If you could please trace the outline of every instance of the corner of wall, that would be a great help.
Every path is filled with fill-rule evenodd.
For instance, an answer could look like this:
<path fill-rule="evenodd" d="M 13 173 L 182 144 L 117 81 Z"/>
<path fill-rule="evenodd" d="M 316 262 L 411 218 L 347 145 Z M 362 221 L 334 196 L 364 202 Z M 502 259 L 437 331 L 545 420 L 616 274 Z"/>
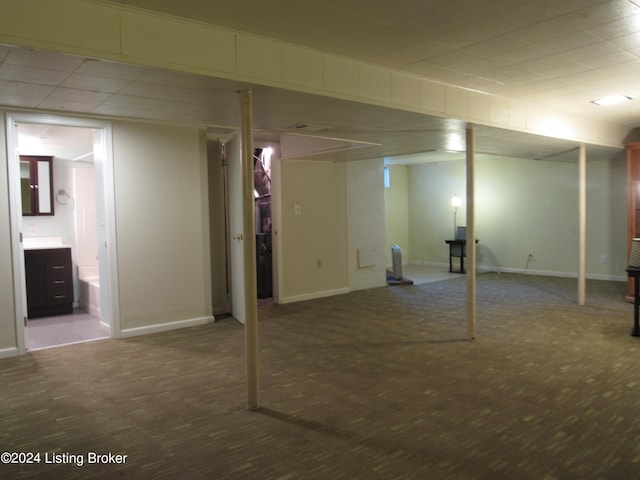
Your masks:
<path fill-rule="evenodd" d="M 14 292 L 13 259 L 13 247 L 10 210 L 10 195 L 8 177 L 8 163 L 6 141 L 5 119 L 4 112 L 0 112 L 0 152 L 0 196 L 3 200 L 0 204 L 0 244 L 0 357 L 16 355 L 18 339 L 16 329 L 16 316 Z"/>
<path fill-rule="evenodd" d="M 349 289 L 356 290 L 379 287 L 386 284 L 386 260 L 385 251 L 386 239 L 384 189 L 384 165 L 382 157 L 365 160 L 355 161 L 347 163 L 347 212 Z"/>

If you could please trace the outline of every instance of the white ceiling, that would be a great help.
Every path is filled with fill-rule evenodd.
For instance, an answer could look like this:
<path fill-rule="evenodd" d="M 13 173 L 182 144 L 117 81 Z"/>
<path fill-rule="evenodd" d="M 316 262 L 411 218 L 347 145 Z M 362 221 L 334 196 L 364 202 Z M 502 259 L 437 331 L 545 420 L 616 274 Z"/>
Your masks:
<path fill-rule="evenodd" d="M 640 0 L 282 0 L 180 0 L 112 0 L 113 3 L 148 9 L 246 32 L 380 65 L 445 83 L 532 102 L 547 102 L 557 108 L 607 119 L 630 126 L 638 125 L 638 105 L 631 103 L 614 111 L 599 109 L 589 101 L 613 93 L 624 93 L 640 100 Z"/>
<path fill-rule="evenodd" d="M 110 3 L 151 10 L 213 24 L 368 62 L 437 81 L 572 112 L 632 128 L 640 124 L 640 0 L 295 0 L 115 0 Z M 298 124 L 329 125 L 332 130 L 313 134 L 376 144 L 332 153 L 332 158 L 346 160 L 371 156 L 464 150 L 464 122 L 439 118 L 259 86 L 66 55 L 0 45 L 0 105 L 55 111 L 159 120 L 212 126 L 211 131 L 225 133 L 238 126 L 238 88 L 251 87 L 254 92 L 254 123 L 259 135 L 301 133 Z M 576 143 L 478 126 L 476 147 L 482 152 L 532 158 L 575 159 Z M 590 100 L 618 92 L 635 98 L 626 104 L 607 108 L 593 105 Z M 588 146 L 588 158 L 611 157 L 615 149 Z"/>
<path fill-rule="evenodd" d="M 93 130 L 89 128 L 73 127 L 61 125 L 20 123 L 18 127 L 18 155 L 39 155 L 52 156 L 67 160 L 85 162 L 93 162 Z"/>

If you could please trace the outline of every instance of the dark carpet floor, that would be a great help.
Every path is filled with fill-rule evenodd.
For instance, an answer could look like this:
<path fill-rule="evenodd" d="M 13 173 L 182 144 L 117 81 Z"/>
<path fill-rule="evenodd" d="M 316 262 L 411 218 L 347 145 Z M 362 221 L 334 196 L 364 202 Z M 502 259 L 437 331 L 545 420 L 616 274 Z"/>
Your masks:
<path fill-rule="evenodd" d="M 0 464 L 0 478 L 289 479 L 634 479 L 640 477 L 640 338 L 630 337 L 633 307 L 624 301 L 625 283 L 588 281 L 586 306 L 577 306 L 576 280 L 507 274 L 479 274 L 477 292 L 477 341 L 465 341 L 465 277 L 416 286 L 386 287 L 289 305 L 260 305 L 261 410 L 246 410 L 243 327 L 229 317 L 215 324 L 123 340 L 108 340 L 39 351 L 0 361 L 1 451 L 40 454 L 40 464 Z M 95 464 L 93 454 L 126 455 L 126 459 L 112 456 L 109 463 Z"/>

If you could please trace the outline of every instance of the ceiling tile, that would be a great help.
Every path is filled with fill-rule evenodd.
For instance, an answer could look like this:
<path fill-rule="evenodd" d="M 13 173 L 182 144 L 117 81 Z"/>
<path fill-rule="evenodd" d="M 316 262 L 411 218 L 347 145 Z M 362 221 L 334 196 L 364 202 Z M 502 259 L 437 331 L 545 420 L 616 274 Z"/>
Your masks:
<path fill-rule="evenodd" d="M 93 59 L 86 59 L 75 71 L 75 73 L 89 75 L 99 76 L 109 78 L 119 79 L 131 81 L 137 79 L 147 71 L 147 68 L 139 66 L 106 61 L 100 61 Z"/>
<path fill-rule="evenodd" d="M 564 52 L 582 47 L 594 45 L 603 40 L 593 33 L 586 31 L 577 31 L 551 39 L 541 40 L 535 44 L 551 54 Z"/>
<path fill-rule="evenodd" d="M 463 71 L 467 65 L 474 64 L 482 60 L 481 56 L 461 50 L 458 50 L 451 53 L 432 57 L 425 59 L 425 63 L 438 67 Z"/>
<path fill-rule="evenodd" d="M 623 51 L 603 55 L 595 56 L 591 58 L 582 59 L 580 62 L 591 67 L 594 69 L 607 67 L 624 68 L 625 64 L 634 63 L 637 69 L 639 57 L 631 52 Z M 609 76 L 611 76 L 611 72 L 609 72 Z M 568 52 L 569 55 L 572 52 Z"/>
<path fill-rule="evenodd" d="M 483 57 L 488 58 L 526 48 L 529 44 L 507 34 L 501 34 L 474 44 L 466 46 L 465 50 Z"/>
<path fill-rule="evenodd" d="M 310 28 L 307 34 L 302 34 L 300 38 L 304 42 L 307 35 L 314 38 L 326 39 L 331 50 L 339 54 L 339 47 L 336 52 L 336 47 L 349 42 L 354 41 L 366 36 L 374 34 L 382 28 L 382 24 L 357 14 L 345 13 L 337 17 L 327 21 L 319 22 L 315 28 Z M 317 47 L 322 50 L 322 46 Z"/>
<path fill-rule="evenodd" d="M 562 54 L 551 54 L 553 55 L 548 55 L 528 61 L 519 65 L 520 67 L 525 68 L 531 71 L 540 73 L 546 70 L 557 68 L 560 68 L 568 64 L 572 63 L 572 59 L 568 55 Z"/>
<path fill-rule="evenodd" d="M 123 80 L 112 78 L 106 78 L 101 76 L 77 74 L 71 74 L 61 85 L 67 88 L 72 88 L 82 90 L 112 93 L 116 93 L 130 83 L 128 80 Z"/>
<path fill-rule="evenodd" d="M 52 92 L 40 103 L 39 107 L 42 108 L 56 110 L 73 110 L 86 112 L 108 99 L 111 95 L 106 93 L 64 88 L 57 88 Z"/>
<path fill-rule="evenodd" d="M 155 11 L 267 37 L 308 48 L 342 57 L 348 56 L 375 66 L 392 66 L 396 71 L 441 82 L 428 85 L 452 85 L 504 95 L 504 105 L 532 100 L 541 106 L 547 103 L 589 116 L 636 123 L 632 106 L 616 114 L 582 105 L 591 94 L 607 89 L 640 86 L 640 70 L 637 57 L 640 53 L 638 3 L 626 0 L 483 0 L 480 8 L 478 0 L 322 0 L 238 0 L 231 2 L 220 0 L 113 0 L 116 4 Z M 0 102 L 5 105 L 84 111 L 98 114 L 222 125 L 237 125 L 237 90 L 251 85 L 211 78 L 31 50 L 0 46 Z M 336 125 L 335 134 L 385 142 L 384 150 L 431 148 L 430 142 L 439 142 L 449 120 L 379 108 L 365 108 L 361 105 L 254 85 L 255 124 L 264 129 L 284 128 L 296 122 Z M 496 145 L 531 142 L 529 137 L 511 134 L 508 139 L 483 130 L 482 141 Z M 371 86 L 382 92 L 386 87 L 378 84 Z M 53 87 L 62 84 L 65 88 L 54 91 Z M 557 148 L 557 143 L 543 148 Z"/>
<path fill-rule="evenodd" d="M 591 27 L 588 29 L 593 33 L 605 39 L 612 39 L 623 36 L 631 35 L 640 31 L 640 9 L 637 14 L 628 16 L 612 22 Z"/>
<path fill-rule="evenodd" d="M 625 35 L 614 37 L 610 39 L 611 43 L 616 45 L 627 50 L 631 50 L 640 48 L 640 32 L 633 32 L 633 33 Z"/>
<path fill-rule="evenodd" d="M 14 49 L 9 52 L 3 63 L 7 64 L 51 70 L 51 71 L 70 72 L 74 71 L 77 67 L 83 63 L 84 59 L 80 57 L 30 49 Z"/>
<path fill-rule="evenodd" d="M 14 80 L 20 82 L 55 86 L 59 85 L 69 76 L 68 72 L 25 66 L 4 63 L 0 68 L 0 79 Z"/>
<path fill-rule="evenodd" d="M 8 81 L 0 80 L 0 103 L 13 106 L 22 106 L 30 108 L 35 108 L 45 98 L 52 92 L 55 87 L 51 86 L 30 84 L 16 81 Z"/>
<path fill-rule="evenodd" d="M 527 46 L 505 53 L 496 54 L 490 57 L 493 60 L 501 63 L 505 65 L 516 65 L 525 63 L 529 61 L 541 58 L 549 54 L 545 50 L 538 46 L 534 45 L 527 45 Z"/>

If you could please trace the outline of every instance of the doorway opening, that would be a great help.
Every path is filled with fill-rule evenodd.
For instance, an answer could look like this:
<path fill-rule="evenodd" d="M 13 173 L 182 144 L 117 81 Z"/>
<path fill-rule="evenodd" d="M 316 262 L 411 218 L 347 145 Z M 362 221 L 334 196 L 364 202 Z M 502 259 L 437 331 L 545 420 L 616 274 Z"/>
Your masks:
<path fill-rule="evenodd" d="M 24 194 L 23 199 L 23 240 L 26 270 L 28 340 L 27 345 L 31 350 L 109 337 L 108 325 L 100 323 L 100 280 L 98 262 L 96 187 L 93 147 L 93 130 L 89 128 L 27 123 L 17 123 L 18 149 L 22 168 L 26 156 L 40 156 L 51 157 L 52 215 L 36 215 L 24 213 Z M 47 266 L 51 254 L 55 255 L 66 250 L 70 261 L 68 281 L 62 273 L 53 273 L 49 268 L 62 270 L 66 268 L 63 260 L 59 260 L 60 265 Z M 21 192 L 28 190 L 24 186 L 27 181 L 21 167 Z M 54 286 L 46 284 L 49 275 L 56 276 L 52 281 Z M 56 289 L 52 294 L 50 288 Z"/>
<path fill-rule="evenodd" d="M 116 258 L 109 260 L 111 250 L 115 256 L 115 248 L 110 247 L 107 238 L 115 220 L 106 212 L 114 210 L 107 200 L 106 193 L 113 190 L 112 178 L 106 165 L 111 166 L 110 125 L 75 119 L 24 114 L 7 115 L 8 143 L 16 158 L 9 158 L 11 189 L 12 228 L 20 234 L 21 242 L 15 242 L 14 250 L 16 295 L 16 304 L 23 313 L 18 318 L 18 352 L 115 337 L 117 332 L 112 307 L 112 264 Z M 45 176 L 49 181 L 50 209 L 41 214 L 25 201 L 30 190 L 40 191 L 41 177 L 27 178 L 24 158 L 49 158 L 50 171 Z"/>
<path fill-rule="evenodd" d="M 252 153 L 253 163 L 253 200 L 255 204 L 254 223 L 255 237 L 249 238 L 244 236 L 244 208 L 242 158 L 240 138 L 236 136 L 225 142 L 222 149 L 220 165 L 224 165 L 224 191 L 219 200 L 218 210 L 226 219 L 223 233 L 218 235 L 222 238 L 225 246 L 227 261 L 225 265 L 229 312 L 235 319 L 244 324 L 245 320 L 245 308 L 247 299 L 245 285 L 245 262 L 243 242 L 247 241 L 254 242 L 256 258 L 249 260 L 256 263 L 256 293 L 256 299 L 260 304 L 279 303 L 279 265 L 277 229 L 279 208 L 278 175 L 279 145 L 275 142 L 266 141 L 255 142 Z"/>
<path fill-rule="evenodd" d="M 256 257 L 257 279 L 257 297 L 263 302 L 273 299 L 273 271 L 272 264 L 273 260 L 272 239 L 272 204 L 271 171 L 273 148 L 254 148 L 254 187 L 255 207 Z"/>

